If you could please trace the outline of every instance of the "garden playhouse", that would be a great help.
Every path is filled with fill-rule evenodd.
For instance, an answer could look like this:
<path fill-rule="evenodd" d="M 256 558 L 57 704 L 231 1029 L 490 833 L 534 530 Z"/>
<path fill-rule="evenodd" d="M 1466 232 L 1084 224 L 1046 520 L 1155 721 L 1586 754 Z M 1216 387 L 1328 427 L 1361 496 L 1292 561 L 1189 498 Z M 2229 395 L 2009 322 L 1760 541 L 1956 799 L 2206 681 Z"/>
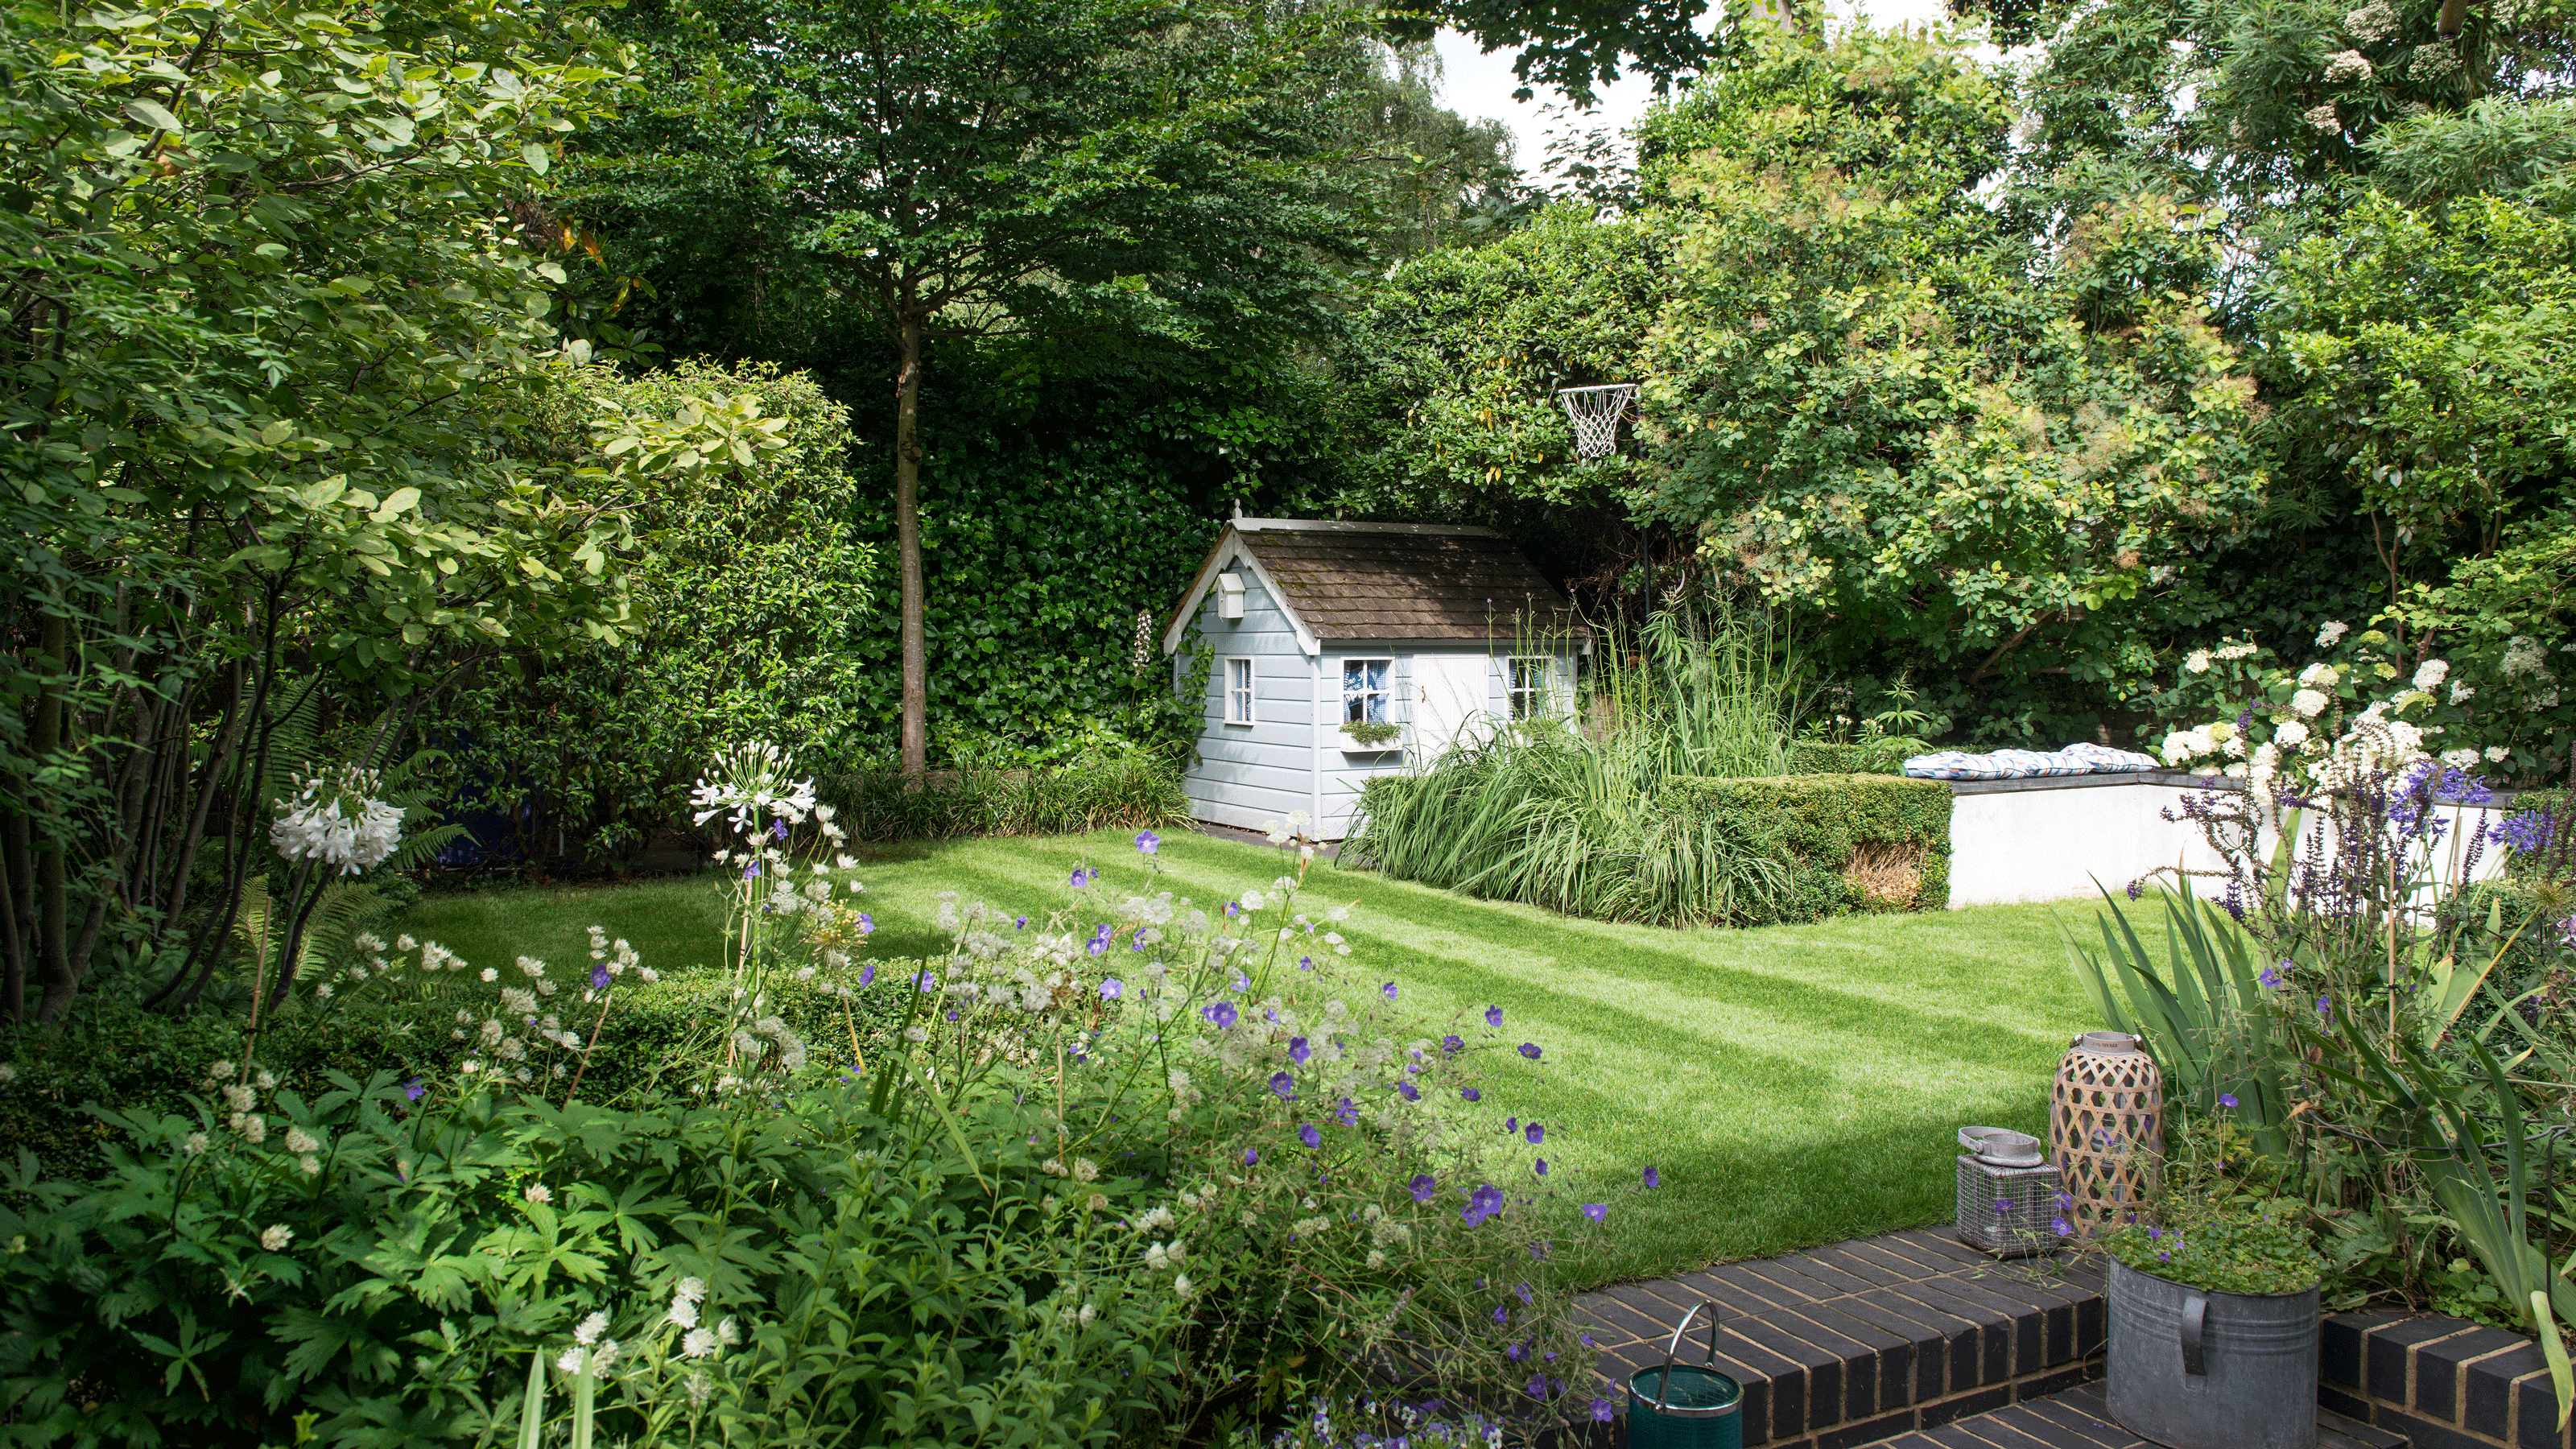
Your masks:
<path fill-rule="evenodd" d="M 1183 594 L 1162 636 L 1177 689 L 1190 687 L 1198 639 L 1213 649 L 1195 758 L 1182 780 L 1195 819 L 1253 829 L 1300 812 L 1315 839 L 1340 839 L 1368 778 L 1421 764 L 1516 720 L 1563 717 L 1569 707 L 1575 666 L 1591 639 L 1565 595 L 1498 533 L 1479 527 L 1238 517 L 1230 521 Z"/>

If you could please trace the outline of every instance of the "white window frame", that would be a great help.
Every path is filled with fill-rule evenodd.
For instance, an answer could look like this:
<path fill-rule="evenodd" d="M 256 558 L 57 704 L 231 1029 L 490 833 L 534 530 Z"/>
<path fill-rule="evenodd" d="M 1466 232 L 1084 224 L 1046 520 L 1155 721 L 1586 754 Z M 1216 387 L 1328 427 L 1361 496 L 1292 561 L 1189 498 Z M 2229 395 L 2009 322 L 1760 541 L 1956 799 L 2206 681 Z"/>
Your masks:
<path fill-rule="evenodd" d="M 1343 670 L 1341 724 L 1370 721 L 1393 722 L 1393 703 L 1395 660 L 1390 656 L 1347 656 L 1341 660 Z M 1365 665 L 1383 665 L 1384 669 L 1380 684 L 1373 689 L 1367 687 Z M 1363 666 L 1360 689 L 1353 690 L 1350 672 L 1353 666 Z M 1373 716 L 1367 712 L 1367 703 L 1371 698 L 1378 702 L 1378 712 Z M 1357 714 L 1351 713 L 1356 703 L 1361 711 Z"/>
<path fill-rule="evenodd" d="M 1223 660 L 1225 667 L 1223 724 L 1246 726 L 1254 724 L 1256 665 L 1252 656 L 1228 656 Z M 1241 666 L 1239 683 L 1237 677 L 1237 665 Z"/>
<path fill-rule="evenodd" d="M 1555 692 L 1556 660 L 1548 656 L 1508 656 L 1505 661 L 1507 717 L 1513 720 L 1542 718 L 1549 712 Z"/>

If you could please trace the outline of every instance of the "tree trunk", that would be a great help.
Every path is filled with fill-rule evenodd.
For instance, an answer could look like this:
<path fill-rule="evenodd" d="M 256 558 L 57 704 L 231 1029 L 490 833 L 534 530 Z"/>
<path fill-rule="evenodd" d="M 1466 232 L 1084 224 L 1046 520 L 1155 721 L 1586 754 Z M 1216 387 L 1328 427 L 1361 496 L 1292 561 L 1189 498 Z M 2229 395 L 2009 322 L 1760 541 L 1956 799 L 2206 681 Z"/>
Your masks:
<path fill-rule="evenodd" d="M 900 367 L 897 384 L 896 447 L 896 523 L 900 576 L 901 702 L 901 769 L 908 780 L 918 781 L 926 770 L 926 711 L 927 679 L 924 610 L 925 591 L 918 519 L 918 482 L 920 449 L 917 430 L 924 333 L 922 319 L 907 312 L 900 321 Z"/>

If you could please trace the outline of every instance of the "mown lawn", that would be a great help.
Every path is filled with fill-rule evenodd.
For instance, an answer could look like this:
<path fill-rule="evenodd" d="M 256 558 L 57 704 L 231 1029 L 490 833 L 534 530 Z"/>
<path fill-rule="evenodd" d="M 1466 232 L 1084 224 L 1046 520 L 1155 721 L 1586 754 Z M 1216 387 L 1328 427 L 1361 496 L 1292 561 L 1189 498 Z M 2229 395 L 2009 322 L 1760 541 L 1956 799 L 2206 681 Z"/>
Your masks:
<path fill-rule="evenodd" d="M 1579 1202 L 1620 1191 L 1616 1253 L 1586 1275 L 1627 1280 L 1949 1218 L 1957 1126 L 1972 1122 L 2040 1131 L 2050 1070 L 2088 1012 L 2065 964 L 2051 916 L 2082 924 L 2088 905 L 2010 906 L 1733 931 L 1614 926 L 1470 899 L 1317 862 L 1306 899 L 1350 904 L 1351 963 L 1372 979 L 1395 979 L 1428 1032 L 1494 1004 L 1504 1007 L 1508 1034 L 1546 1049 L 1538 1066 L 1509 1056 L 1491 1065 L 1488 1100 L 1547 1123 L 1556 1183 Z M 610 888 L 503 890 L 423 901 L 400 925 L 484 963 L 524 954 L 577 962 L 591 922 L 632 940 L 648 963 L 667 968 L 718 960 L 722 909 L 709 880 L 673 880 Z M 1065 877 L 1077 861 L 1106 868 L 1099 890 L 1126 893 L 1144 885 L 1144 866 L 1124 833 L 876 848 L 860 871 L 879 955 L 937 954 L 946 940 L 931 922 L 943 890 L 1038 914 L 1072 899 Z M 1269 881 L 1292 863 L 1283 852 L 1169 831 L 1158 862 L 1175 889 L 1208 904 Z M 1662 1189 L 1630 1199 L 1623 1190 L 1648 1163 L 1660 1169 Z"/>

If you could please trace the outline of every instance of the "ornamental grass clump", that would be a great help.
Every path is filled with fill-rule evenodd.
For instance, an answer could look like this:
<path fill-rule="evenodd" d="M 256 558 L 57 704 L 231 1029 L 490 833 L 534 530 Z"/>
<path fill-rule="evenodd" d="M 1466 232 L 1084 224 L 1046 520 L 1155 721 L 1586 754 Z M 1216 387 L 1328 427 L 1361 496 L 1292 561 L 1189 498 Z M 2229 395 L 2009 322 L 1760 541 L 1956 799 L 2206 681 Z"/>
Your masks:
<path fill-rule="evenodd" d="M 1766 919 L 1788 886 L 1788 866 L 1758 834 L 1703 820 L 1677 818 L 1657 806 L 1669 781 L 1704 776 L 1774 776 L 1784 773 L 1799 700 L 1799 675 L 1765 629 L 1731 615 L 1710 629 L 1660 612 L 1634 647 L 1609 639 L 1577 719 L 1523 720 L 1467 739 L 1413 773 L 1371 784 L 1343 855 L 1395 877 L 1592 918 L 1676 924 Z"/>

